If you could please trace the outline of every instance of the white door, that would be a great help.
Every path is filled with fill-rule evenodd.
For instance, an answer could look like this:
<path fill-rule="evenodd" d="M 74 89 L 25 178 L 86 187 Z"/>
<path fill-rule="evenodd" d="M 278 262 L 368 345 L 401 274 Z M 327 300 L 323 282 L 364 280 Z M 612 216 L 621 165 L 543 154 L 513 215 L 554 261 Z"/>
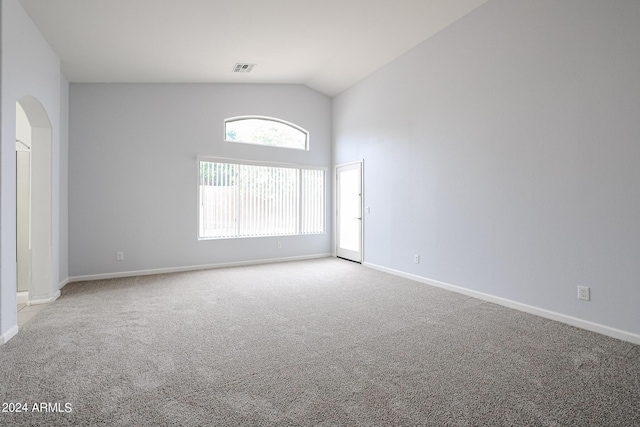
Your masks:
<path fill-rule="evenodd" d="M 363 228 L 362 209 L 362 162 L 359 162 L 336 167 L 336 256 L 356 262 L 362 262 L 362 232 Z"/>

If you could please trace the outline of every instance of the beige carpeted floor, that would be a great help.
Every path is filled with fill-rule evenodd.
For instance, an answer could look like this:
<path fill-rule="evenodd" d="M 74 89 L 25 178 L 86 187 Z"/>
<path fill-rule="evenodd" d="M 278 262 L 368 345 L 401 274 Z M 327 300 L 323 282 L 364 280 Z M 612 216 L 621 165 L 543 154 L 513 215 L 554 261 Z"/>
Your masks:
<path fill-rule="evenodd" d="M 328 259 L 68 284 L 57 301 L 43 310 L 0 350 L 0 401 L 25 404 L 27 412 L 0 412 L 0 425 L 103 425 L 126 426 L 202 425 L 231 426 L 343 425 L 524 426 L 640 426 L 640 347 L 576 328 L 375 271 L 350 262 Z"/>

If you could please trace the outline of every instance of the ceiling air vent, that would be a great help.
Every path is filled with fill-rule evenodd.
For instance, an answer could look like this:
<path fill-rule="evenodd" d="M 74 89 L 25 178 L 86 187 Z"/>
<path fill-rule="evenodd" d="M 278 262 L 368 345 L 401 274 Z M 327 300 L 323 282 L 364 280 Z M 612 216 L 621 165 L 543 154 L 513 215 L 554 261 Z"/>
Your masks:
<path fill-rule="evenodd" d="M 235 73 L 247 73 L 251 72 L 256 64 L 240 63 L 236 63 L 233 69 L 234 74 Z"/>

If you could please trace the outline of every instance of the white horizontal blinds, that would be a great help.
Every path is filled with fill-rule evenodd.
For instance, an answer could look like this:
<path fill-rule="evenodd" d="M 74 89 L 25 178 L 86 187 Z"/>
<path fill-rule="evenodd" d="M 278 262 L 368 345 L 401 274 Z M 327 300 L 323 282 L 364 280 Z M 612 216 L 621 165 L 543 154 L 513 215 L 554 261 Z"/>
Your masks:
<path fill-rule="evenodd" d="M 200 161 L 200 205 L 199 238 L 249 237 L 320 233 L 324 232 L 324 196 L 325 174 L 323 170 L 312 170 L 292 168 Z"/>
<path fill-rule="evenodd" d="M 301 219 L 301 234 L 315 234 L 324 232 L 324 215 L 325 209 L 324 205 L 325 195 L 324 187 L 325 179 L 325 172 L 322 170 L 301 169 L 301 173 L 302 189 L 301 193 L 302 201 L 301 206 L 302 210 Z"/>
<path fill-rule="evenodd" d="M 207 162 L 200 162 L 200 208 L 199 237 L 230 237 L 235 235 L 236 200 L 235 196 L 236 188 L 236 165 L 232 164 Z"/>

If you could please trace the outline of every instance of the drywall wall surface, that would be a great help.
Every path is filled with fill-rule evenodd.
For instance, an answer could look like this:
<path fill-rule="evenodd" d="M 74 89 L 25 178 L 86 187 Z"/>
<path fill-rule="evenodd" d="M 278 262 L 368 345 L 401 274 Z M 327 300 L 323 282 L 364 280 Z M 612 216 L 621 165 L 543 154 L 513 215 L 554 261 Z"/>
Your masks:
<path fill-rule="evenodd" d="M 31 176 L 31 127 L 25 112 L 18 103 L 16 109 L 16 220 L 16 261 L 18 292 L 24 292 L 29 291 L 30 265 L 30 242 Z"/>
<path fill-rule="evenodd" d="M 37 100 L 45 110 L 53 132 L 52 141 L 53 159 L 59 158 L 60 100 L 60 61 L 42 36 L 17 0 L 5 0 L 1 2 L 2 36 L 2 128 L 0 217 L 0 335 L 15 328 L 16 320 L 16 179 L 15 152 L 16 122 L 16 102 L 26 96 L 30 96 Z M 59 253 L 59 236 L 54 236 L 51 251 L 53 262 L 51 277 L 57 277 Z M 60 183 L 53 181 L 52 186 L 52 209 L 56 209 L 59 202 L 59 191 Z M 49 287 L 51 296 L 57 288 L 57 280 Z M 54 159 L 53 169 L 59 167 Z M 33 127 L 40 124 L 30 123 Z M 60 220 L 56 215 L 54 221 Z M 59 224 L 53 224 L 54 229 Z"/>
<path fill-rule="evenodd" d="M 16 105 L 16 150 L 21 149 L 30 149 L 31 145 L 31 127 L 25 112 L 19 105 Z"/>
<path fill-rule="evenodd" d="M 69 83 L 63 75 L 60 75 L 60 138 L 58 171 L 59 193 L 58 227 L 54 227 L 54 233 L 58 233 L 59 243 L 59 263 L 58 284 L 63 284 L 69 276 L 68 259 L 68 171 L 69 145 Z"/>
<path fill-rule="evenodd" d="M 334 163 L 365 159 L 365 204 L 372 212 L 365 216 L 365 258 L 366 262 L 500 297 L 640 335 L 640 124 L 640 3 L 636 1 L 603 2 L 594 0 L 540 1 L 492 0 L 333 100 Z M 577 300 L 577 285 L 591 287 L 591 302 Z M 420 254 L 420 264 L 413 263 L 414 254 Z"/>
<path fill-rule="evenodd" d="M 197 237 L 197 155 L 327 167 L 331 165 L 331 99 L 303 86 L 294 85 L 194 84 L 72 84 L 70 92 L 69 201 L 69 267 L 71 276 L 78 276 L 215 264 L 330 253 L 330 196 L 327 197 L 327 233 L 320 235 L 249 238 L 199 241 Z M 299 125 L 310 132 L 310 148 L 306 151 L 224 142 L 224 119 L 244 115 L 256 115 L 274 117 Z M 116 254 L 124 251 L 124 260 L 116 261 Z M 328 184 L 327 195 L 332 193 Z"/>

